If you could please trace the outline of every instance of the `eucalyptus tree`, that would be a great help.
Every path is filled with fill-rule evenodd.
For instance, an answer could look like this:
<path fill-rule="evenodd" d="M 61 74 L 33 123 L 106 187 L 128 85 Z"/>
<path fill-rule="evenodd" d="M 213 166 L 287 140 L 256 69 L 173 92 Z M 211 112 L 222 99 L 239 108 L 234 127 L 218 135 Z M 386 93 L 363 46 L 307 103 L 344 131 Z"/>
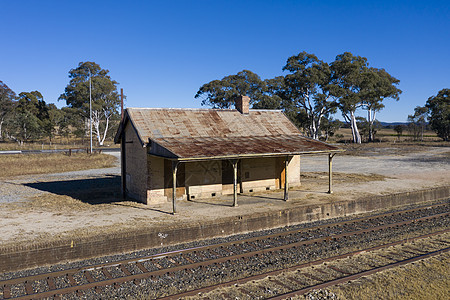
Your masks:
<path fill-rule="evenodd" d="M 334 62 L 331 63 L 331 68 L 333 75 L 334 85 L 331 87 L 333 95 L 339 98 L 339 107 L 346 122 L 349 122 L 351 128 L 353 141 L 355 143 L 361 143 L 361 137 L 357 126 L 357 122 L 355 113 L 357 109 L 363 106 L 362 92 L 364 83 L 364 75 L 367 71 L 368 67 L 367 59 L 359 56 L 353 56 L 350 52 L 346 52 L 337 56 Z"/>
<path fill-rule="evenodd" d="M 426 125 L 426 121 L 428 116 L 428 108 L 426 107 L 416 106 L 414 110 L 414 114 L 412 115 L 408 115 L 407 119 L 409 123 L 409 126 L 412 130 L 414 138 L 414 140 L 418 140 L 420 134 L 421 140 L 422 141 L 423 141 L 423 137 L 424 129 Z"/>
<path fill-rule="evenodd" d="M 45 102 L 42 95 L 39 91 L 34 91 L 30 92 L 21 92 L 18 96 L 18 101 L 15 108 L 14 119 L 12 123 L 12 138 L 16 140 L 21 144 L 25 141 L 38 139 L 44 135 L 48 135 L 52 125 L 50 121 L 49 108 Z"/>
<path fill-rule="evenodd" d="M 65 100 L 68 106 L 75 109 L 88 121 L 90 117 L 90 78 L 92 86 L 91 92 L 92 94 L 92 123 L 95 135 L 98 141 L 99 145 L 103 145 L 110 126 L 110 121 L 119 115 L 120 100 L 117 88 L 117 82 L 111 79 L 108 74 L 109 70 L 102 69 L 99 65 L 94 62 L 80 62 L 77 68 L 71 69 L 69 72 L 70 83 L 66 86 L 64 93 L 60 95 L 59 100 Z"/>
<path fill-rule="evenodd" d="M 332 79 L 332 74 L 328 64 L 318 59 L 314 54 L 310 54 L 306 52 L 302 52 L 297 55 L 289 57 L 286 64 L 283 68 L 284 71 L 288 71 L 291 73 L 285 76 L 285 97 L 290 99 L 292 107 L 298 112 L 303 111 L 307 118 L 306 125 L 308 129 L 308 134 L 311 138 L 318 139 L 322 120 L 326 116 L 332 114 L 336 111 L 337 107 L 336 98 L 331 94 L 330 90 L 333 84 Z"/>
<path fill-rule="evenodd" d="M 339 107 L 344 118 L 351 126 L 353 142 L 357 143 L 361 143 L 361 137 L 358 129 L 356 117 L 356 111 L 361 108 L 368 110 L 369 137 L 369 141 L 373 141 L 373 126 L 375 119 L 375 114 L 384 107 L 383 100 L 387 98 L 392 98 L 398 101 L 401 91 L 396 86 L 400 81 L 393 77 L 383 69 L 370 68 L 366 57 L 354 56 L 349 51 L 337 56 L 334 62 L 331 63 L 331 67 L 334 85 L 331 86 L 332 94 L 339 98 Z"/>
<path fill-rule="evenodd" d="M 429 122 L 431 127 L 437 134 L 440 137 L 445 141 L 450 141 L 450 89 L 443 89 L 438 92 L 438 94 L 429 98 L 428 99 L 425 106 L 428 108 L 429 116 Z"/>
<path fill-rule="evenodd" d="M 364 75 L 363 90 L 363 109 L 367 110 L 368 114 L 368 141 L 371 142 L 374 140 L 374 123 L 376 119 L 376 113 L 385 107 L 382 101 L 387 98 L 391 98 L 398 101 L 402 91 L 395 86 L 399 84 L 399 80 L 392 76 L 383 69 L 372 68 L 368 68 Z"/>
<path fill-rule="evenodd" d="M 265 90 L 266 90 L 266 84 L 258 75 L 248 70 L 244 70 L 234 75 L 229 75 L 219 80 L 214 80 L 204 84 L 201 86 L 194 97 L 202 100 L 201 104 L 209 106 L 213 108 L 230 108 L 234 106 L 235 97 L 242 95 L 249 96 L 251 105 L 261 100 Z"/>
<path fill-rule="evenodd" d="M 7 85 L 0 80 L 0 138 L 3 139 L 3 126 L 6 121 L 8 117 L 12 117 L 13 110 L 14 110 L 16 95 Z"/>
<path fill-rule="evenodd" d="M 247 95 L 250 99 L 250 105 L 256 109 L 278 109 L 283 110 L 290 119 L 298 126 L 302 127 L 302 115 L 287 97 L 286 91 L 285 80 L 284 76 L 280 76 L 270 79 L 262 80 L 257 74 L 248 70 L 244 70 L 234 75 L 230 75 L 226 76 L 220 80 L 214 80 L 202 85 L 194 97 L 202 100 L 201 104 L 210 106 L 213 108 L 232 108 L 235 102 L 235 98 L 239 95 Z"/>

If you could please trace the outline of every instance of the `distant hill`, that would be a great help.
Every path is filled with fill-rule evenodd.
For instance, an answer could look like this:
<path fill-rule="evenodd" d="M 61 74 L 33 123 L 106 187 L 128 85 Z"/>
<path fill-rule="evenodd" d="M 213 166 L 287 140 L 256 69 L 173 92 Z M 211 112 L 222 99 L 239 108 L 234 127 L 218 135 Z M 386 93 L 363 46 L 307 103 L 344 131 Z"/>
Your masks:
<path fill-rule="evenodd" d="M 408 122 L 381 122 L 380 120 L 380 124 L 385 127 L 392 127 L 398 125 L 403 125 L 407 126 L 408 124 Z"/>

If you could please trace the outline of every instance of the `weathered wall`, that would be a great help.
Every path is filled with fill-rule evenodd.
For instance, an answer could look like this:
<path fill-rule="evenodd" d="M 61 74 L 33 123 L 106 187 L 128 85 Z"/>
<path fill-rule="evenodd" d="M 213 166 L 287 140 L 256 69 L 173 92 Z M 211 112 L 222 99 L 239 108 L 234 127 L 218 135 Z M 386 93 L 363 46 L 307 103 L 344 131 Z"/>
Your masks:
<path fill-rule="evenodd" d="M 185 181 L 186 193 L 190 199 L 205 198 L 210 198 L 216 196 L 222 195 L 222 162 L 218 160 L 216 161 L 194 162 L 186 163 L 185 168 Z"/>
<path fill-rule="evenodd" d="M 147 159 L 146 148 L 142 147 L 142 146 L 136 133 L 130 122 L 128 122 L 125 131 L 126 142 L 125 147 L 126 171 L 126 177 L 127 195 L 130 197 L 142 202 L 146 203 L 147 199 L 147 176 L 148 172 L 146 167 L 147 163 Z"/>
<path fill-rule="evenodd" d="M 243 159 L 241 162 L 241 168 L 242 188 L 243 192 L 257 192 L 267 190 L 271 190 L 284 187 L 284 170 L 285 164 L 284 157 L 280 158 L 263 158 Z M 300 185 L 300 155 L 295 155 L 290 160 L 288 166 L 288 178 L 289 186 L 291 187 Z"/>
<path fill-rule="evenodd" d="M 241 159 L 241 169 L 242 191 L 246 193 L 247 192 L 257 192 L 267 190 L 272 190 L 276 188 L 275 182 L 276 172 L 276 158 L 253 158 L 251 159 Z"/>
<path fill-rule="evenodd" d="M 162 203 L 168 200 L 164 193 L 164 159 L 156 156 L 148 155 L 147 160 L 148 177 L 147 184 L 148 188 L 147 193 L 147 204 L 151 204 Z"/>
<path fill-rule="evenodd" d="M 207 222 L 195 222 L 170 229 L 155 227 L 145 231 L 135 231 L 127 232 L 116 235 L 99 236 L 84 240 L 68 241 L 61 240 L 55 243 L 25 244 L 21 246 L 12 248 L 0 248 L 0 272 L 14 271 L 29 267 L 55 263 L 70 260 L 82 259 L 160 246 L 180 243 L 209 238 L 291 225 L 306 222 L 371 211 L 377 209 L 416 203 L 440 199 L 448 199 L 450 195 L 450 186 L 438 188 L 376 197 L 365 198 L 349 201 L 345 201 L 320 205 L 303 206 L 282 210 L 274 210 L 264 213 L 225 218 Z M 165 236 L 164 240 L 160 236 Z"/>
<path fill-rule="evenodd" d="M 293 158 L 289 161 L 288 168 L 288 182 L 290 187 L 299 186 L 301 185 L 300 178 L 300 155 L 296 155 L 292 157 Z"/>

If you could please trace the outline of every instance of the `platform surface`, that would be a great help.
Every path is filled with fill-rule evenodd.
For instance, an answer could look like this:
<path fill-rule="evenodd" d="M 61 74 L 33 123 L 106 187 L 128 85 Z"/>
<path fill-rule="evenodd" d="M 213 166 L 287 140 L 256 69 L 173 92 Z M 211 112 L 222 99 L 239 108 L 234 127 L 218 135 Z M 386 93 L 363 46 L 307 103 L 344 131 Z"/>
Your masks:
<path fill-rule="evenodd" d="M 383 153 L 373 154 L 367 153 L 361 156 L 337 155 L 333 160 L 333 168 L 334 178 L 332 195 L 328 194 L 328 167 L 327 156 L 302 156 L 301 161 L 302 186 L 289 191 L 289 202 L 283 201 L 283 191 L 274 191 L 238 196 L 238 207 L 232 207 L 232 196 L 227 196 L 191 201 L 177 201 L 177 215 L 172 215 L 172 202 L 150 206 L 130 201 L 119 201 L 120 171 L 118 167 L 107 169 L 55 174 L 17 177 L 0 181 L 0 227 L 2 231 L 0 238 L 0 248 L 23 243 L 87 237 L 102 233 L 113 233 L 140 230 L 144 231 L 156 227 L 174 228 L 237 216 L 242 218 L 271 211 L 280 211 L 299 206 L 313 206 L 340 201 L 348 201 L 365 197 L 403 192 L 450 185 L 450 147 L 433 147 L 414 152 L 397 154 L 386 149 Z"/>

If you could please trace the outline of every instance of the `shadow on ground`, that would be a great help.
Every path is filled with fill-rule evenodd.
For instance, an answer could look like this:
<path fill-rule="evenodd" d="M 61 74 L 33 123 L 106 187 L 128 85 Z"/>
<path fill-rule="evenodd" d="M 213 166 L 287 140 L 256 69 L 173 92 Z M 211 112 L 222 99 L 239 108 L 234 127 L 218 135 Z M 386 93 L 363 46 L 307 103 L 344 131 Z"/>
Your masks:
<path fill-rule="evenodd" d="M 32 188 L 51 193 L 60 195 L 69 196 L 73 198 L 89 204 L 100 204 L 117 202 L 122 201 L 120 188 L 121 184 L 121 180 L 120 176 L 108 175 L 104 177 L 88 179 L 60 181 L 45 182 L 29 183 L 24 185 Z"/>

